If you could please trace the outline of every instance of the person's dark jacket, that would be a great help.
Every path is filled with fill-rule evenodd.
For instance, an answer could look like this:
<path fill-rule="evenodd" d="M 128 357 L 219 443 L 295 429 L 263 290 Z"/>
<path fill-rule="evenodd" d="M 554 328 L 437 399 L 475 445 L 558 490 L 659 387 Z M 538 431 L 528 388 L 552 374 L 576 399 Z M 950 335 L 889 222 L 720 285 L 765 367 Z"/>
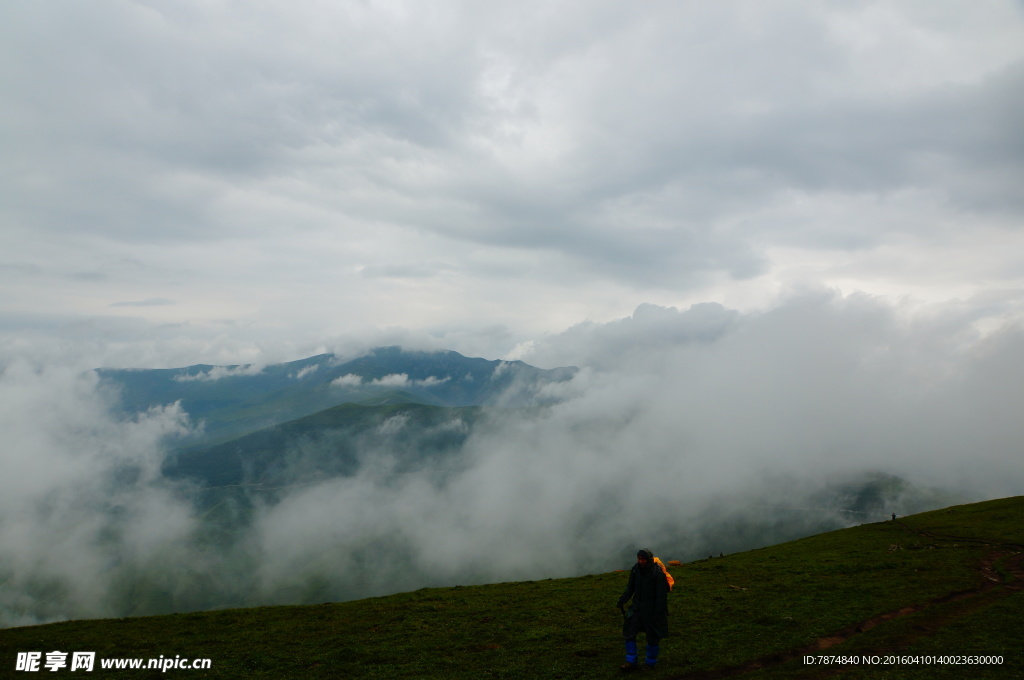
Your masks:
<path fill-rule="evenodd" d="M 643 568 L 638 562 L 631 570 L 627 586 L 619 601 L 620 607 L 632 598 L 624 624 L 624 633 L 627 629 L 629 620 L 634 614 L 638 617 L 643 630 L 653 632 L 659 637 L 668 637 L 668 584 L 664 573 L 660 567 L 653 563 L 653 555 Z"/>

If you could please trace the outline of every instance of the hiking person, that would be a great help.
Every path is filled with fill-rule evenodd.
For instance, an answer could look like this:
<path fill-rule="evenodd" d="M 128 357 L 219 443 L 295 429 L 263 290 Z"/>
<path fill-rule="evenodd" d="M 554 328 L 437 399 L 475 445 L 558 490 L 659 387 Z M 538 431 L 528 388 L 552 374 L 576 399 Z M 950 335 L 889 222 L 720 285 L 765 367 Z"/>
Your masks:
<path fill-rule="evenodd" d="M 668 635 L 667 614 L 668 594 L 670 587 L 664 570 L 655 561 L 653 553 L 647 549 L 640 549 L 637 553 L 637 561 L 631 570 L 627 586 L 617 603 L 620 610 L 632 599 L 631 605 L 624 613 L 623 634 L 626 652 L 626 663 L 620 667 L 624 672 L 638 669 L 638 658 L 637 635 L 642 632 L 646 635 L 646 645 L 644 665 L 649 669 L 654 667 L 658 659 L 661 639 Z"/>

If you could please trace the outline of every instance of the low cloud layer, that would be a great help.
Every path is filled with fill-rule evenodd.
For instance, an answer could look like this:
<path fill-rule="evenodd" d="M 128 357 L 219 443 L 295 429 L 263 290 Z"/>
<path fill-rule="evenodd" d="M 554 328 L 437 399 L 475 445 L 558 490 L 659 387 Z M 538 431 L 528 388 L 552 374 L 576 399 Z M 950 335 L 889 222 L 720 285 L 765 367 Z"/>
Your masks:
<path fill-rule="evenodd" d="M 193 523 L 190 510 L 159 479 L 159 467 L 163 456 L 162 439 L 183 432 L 187 421 L 177 405 L 159 408 L 130 421 L 117 422 L 111 417 L 94 375 L 52 367 L 41 368 L 17 362 L 4 367 L 0 375 L 0 427 L 5 433 L 0 491 L 0 569 L 5 587 L 0 592 L 0 619 L 5 626 L 50 619 L 116 615 L 132 607 L 127 593 L 116 594 L 120 580 L 133 580 L 138 573 L 152 569 L 157 577 L 192 562 L 192 556 L 180 549 L 188 545 Z M 186 586 L 184 582 L 170 585 L 174 589 Z"/>
<path fill-rule="evenodd" d="M 424 462 L 413 471 L 399 465 L 403 420 L 388 421 L 358 452 L 364 467 L 354 476 L 309 482 L 250 497 L 252 520 L 227 540 L 194 512 L 188 487 L 170 485 L 156 474 L 164 437 L 188 426 L 174 404 L 122 423 L 109 416 L 91 375 L 12 362 L 0 375 L 0 414 L 7 437 L 0 507 L 0 569 L 7 584 L 0 602 L 3 625 L 73 617 L 105 616 L 220 606 L 343 599 L 436 585 L 566 576 L 622 567 L 638 545 L 650 546 L 662 557 L 688 559 L 825 528 L 885 518 L 851 514 L 852 492 L 867 474 L 898 475 L 912 486 L 882 483 L 877 511 L 903 513 L 923 506 L 1017 494 L 1024 488 L 1023 426 L 1017 414 L 1024 377 L 1024 329 L 1013 325 L 981 331 L 980 314 L 949 308 L 908 309 L 876 298 L 820 292 L 797 296 L 761 314 L 738 313 L 710 303 L 685 310 L 643 305 L 630 317 L 606 324 L 583 324 L 533 344 L 534 360 L 575 357 L 581 369 L 573 380 L 549 387 L 561 401 L 539 414 L 492 416 L 473 430 L 457 458 Z M 122 590 L 128 580 L 147 596 L 141 600 Z"/>

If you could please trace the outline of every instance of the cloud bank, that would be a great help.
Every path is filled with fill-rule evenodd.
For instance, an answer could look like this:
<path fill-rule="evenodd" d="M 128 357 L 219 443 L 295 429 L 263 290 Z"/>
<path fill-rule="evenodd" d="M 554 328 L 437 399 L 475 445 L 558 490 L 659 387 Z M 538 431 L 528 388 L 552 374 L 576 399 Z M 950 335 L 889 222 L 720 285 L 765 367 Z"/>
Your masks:
<path fill-rule="evenodd" d="M 123 423 L 109 417 L 89 375 L 10 364 L 0 377 L 5 432 L 10 432 L 0 518 L 0 567 L 9 585 L 0 604 L 4 625 L 70 617 L 114 615 L 221 606 L 344 599 L 437 585 L 565 576 L 622 567 L 638 545 L 649 545 L 666 558 L 688 559 L 750 547 L 762 541 L 901 514 L 924 506 L 1018 494 L 1024 486 L 1024 467 L 1019 449 L 1024 430 L 1017 413 L 1024 381 L 1024 330 L 1018 324 L 985 330 L 977 311 L 945 307 L 908 308 L 877 298 L 819 290 L 794 297 L 763 313 L 741 313 L 711 303 L 680 310 L 649 305 L 614 323 L 581 324 L 533 343 L 531 356 L 555 361 L 574 355 L 582 370 L 570 381 L 551 386 L 560 400 L 538 413 L 493 415 L 473 429 L 455 459 L 425 459 L 413 469 L 399 465 L 404 420 L 389 421 L 357 453 L 363 466 L 353 476 L 317 480 L 248 498 L 252 521 L 227 536 L 194 513 L 189 488 L 172 487 L 155 475 L 163 438 L 188 425 L 174 404 Z M 850 514 L 858 481 L 873 473 L 900 476 L 912 486 L 883 485 L 876 517 Z M 131 600 L 118 586 L 141 575 L 146 601 Z"/>
<path fill-rule="evenodd" d="M 155 409 L 131 421 L 117 422 L 111 417 L 94 375 L 58 368 L 36 368 L 24 363 L 13 363 L 0 371 L 0 420 L 6 438 L 2 453 L 3 478 L 0 484 L 0 569 L 5 587 L 0 592 L 0 618 L 5 626 L 58 618 L 113 616 L 135 609 L 130 593 L 117 591 L 123 581 L 137 582 L 136 574 L 152 570 L 155 579 L 191 562 L 190 541 L 193 524 L 190 509 L 159 480 L 163 438 L 185 432 L 186 419 L 177 404 Z M 187 587 L 187 580 L 176 580 L 165 584 L 170 593 Z"/>

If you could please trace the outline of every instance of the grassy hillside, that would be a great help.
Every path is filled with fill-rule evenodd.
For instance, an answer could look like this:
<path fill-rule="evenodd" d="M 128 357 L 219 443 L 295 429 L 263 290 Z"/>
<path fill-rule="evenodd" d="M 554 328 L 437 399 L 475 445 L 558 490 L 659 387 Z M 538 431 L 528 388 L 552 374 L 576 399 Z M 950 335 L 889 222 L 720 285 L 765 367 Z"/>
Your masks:
<path fill-rule="evenodd" d="M 673 568 L 677 588 L 670 598 L 671 637 L 664 642 L 658 678 L 824 678 L 839 674 L 851 678 L 1024 678 L 1021 637 L 1024 632 L 1024 496 L 961 506 L 823 534 L 772 547 L 697 561 Z M 34 677 L 14 671 L 17 652 L 95 651 L 98 659 L 175 657 L 212 659 L 210 670 L 101 670 L 99 661 L 90 677 L 280 678 L 615 678 L 622 656 L 620 612 L 613 606 L 627 579 L 624 571 L 564 579 L 423 590 L 367 600 L 300 607 L 277 607 L 140 618 L 68 622 L 0 631 L 0 677 Z M 853 665 L 845 668 L 804 664 L 805 655 L 851 656 L 1002 655 L 1003 665 Z M 670 546 L 653 546 L 665 561 L 673 558 Z M 501 559 L 501 555 L 481 555 L 481 559 Z"/>

